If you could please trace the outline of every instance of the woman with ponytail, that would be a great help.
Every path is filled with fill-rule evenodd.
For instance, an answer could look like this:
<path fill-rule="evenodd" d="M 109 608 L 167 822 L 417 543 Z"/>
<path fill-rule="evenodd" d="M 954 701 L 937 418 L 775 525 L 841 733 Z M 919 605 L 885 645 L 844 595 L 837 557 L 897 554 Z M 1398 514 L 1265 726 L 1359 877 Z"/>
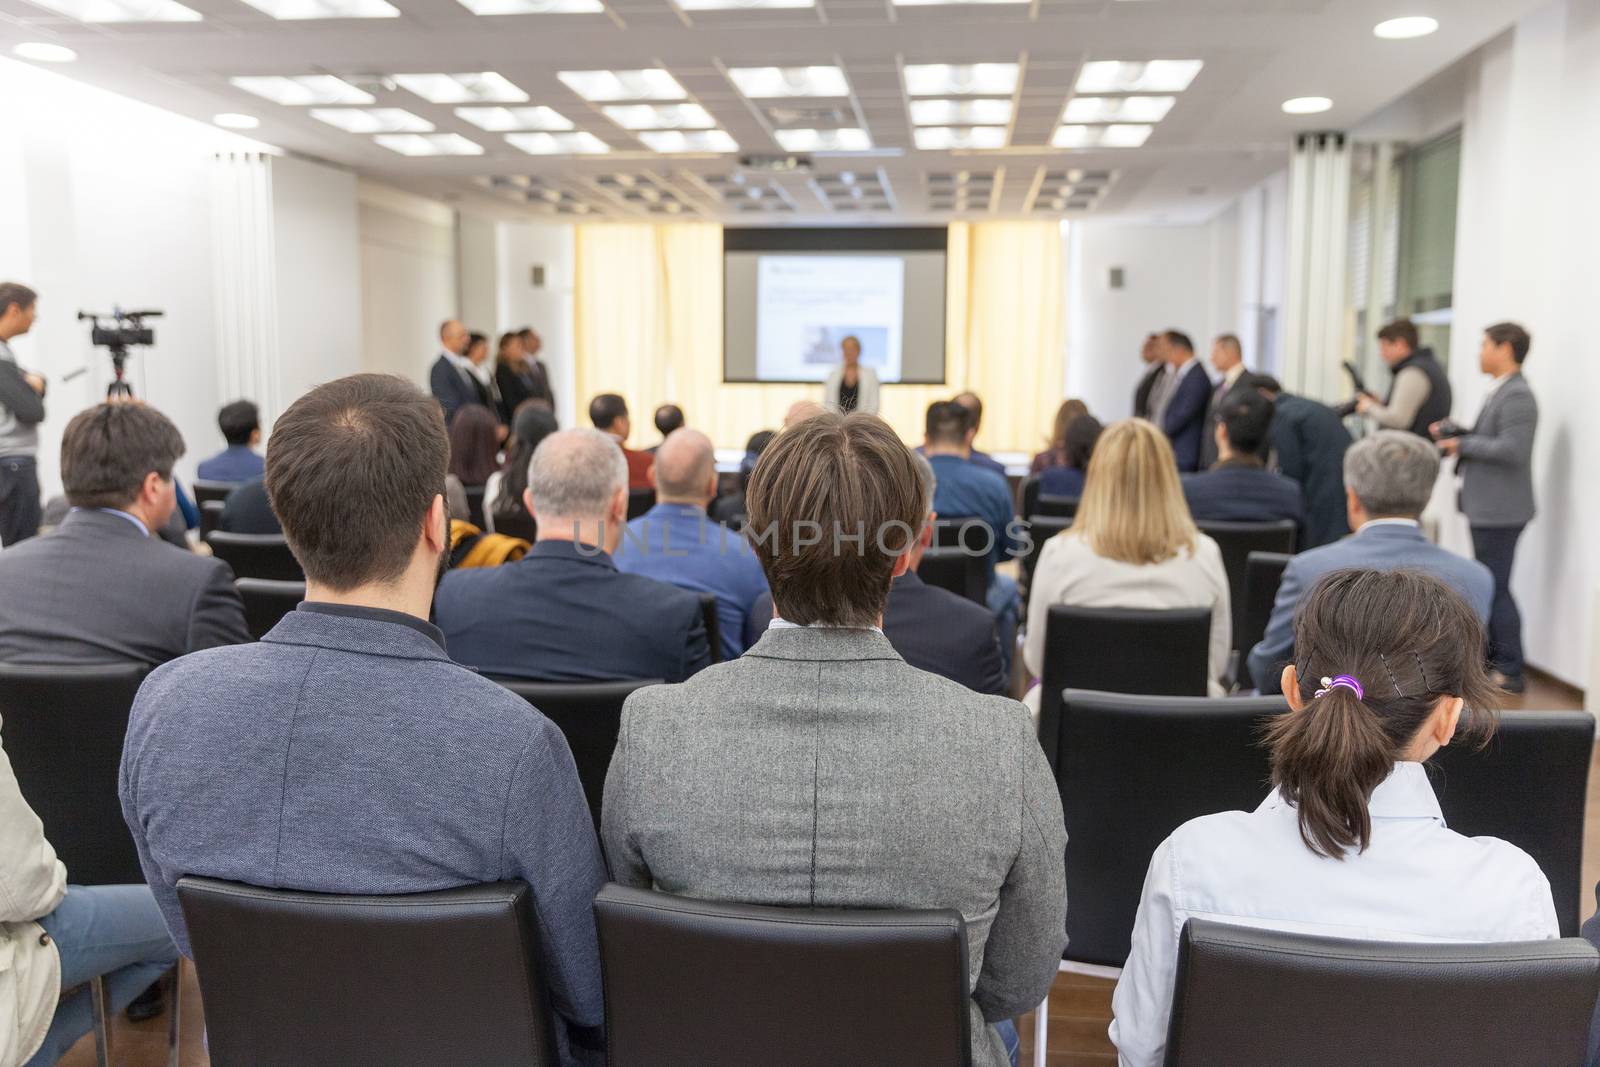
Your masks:
<path fill-rule="evenodd" d="M 1470 734 L 1484 742 L 1494 730 L 1497 692 L 1485 673 L 1483 629 L 1472 607 L 1446 583 L 1419 571 L 1342 570 L 1326 575 L 1301 605 L 1295 621 L 1296 662 L 1284 668 L 1280 684 L 1290 708 L 1266 729 L 1274 790 L 1254 812 L 1226 812 L 1195 819 L 1176 830 L 1155 852 L 1146 878 L 1128 959 L 1114 993 L 1111 1033 L 1123 1067 L 1153 1067 L 1163 1061 L 1180 931 L 1189 917 L 1323 936 L 1389 941 L 1486 942 L 1546 939 L 1560 936 L 1548 882 L 1534 860 L 1512 844 L 1492 838 L 1467 838 L 1447 829 L 1423 764 L 1441 748 Z"/>

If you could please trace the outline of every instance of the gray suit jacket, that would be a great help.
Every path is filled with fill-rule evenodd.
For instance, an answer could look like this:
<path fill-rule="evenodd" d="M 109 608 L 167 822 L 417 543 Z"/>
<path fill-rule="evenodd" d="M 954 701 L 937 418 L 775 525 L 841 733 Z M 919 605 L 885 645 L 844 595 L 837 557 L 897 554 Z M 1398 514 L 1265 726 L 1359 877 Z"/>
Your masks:
<path fill-rule="evenodd" d="M 908 666 L 882 635 L 868 629 L 771 629 L 739 660 L 712 666 L 680 685 L 648 687 L 629 697 L 604 796 L 602 840 L 615 881 L 705 899 L 800 907 L 956 908 L 967 920 L 972 1001 L 974 1067 L 999 1067 L 1008 1062 L 997 1035 L 986 1025 L 1035 1007 L 1052 983 L 1065 942 L 1065 829 L 1057 789 L 1023 706 L 1009 699 L 975 694 L 953 682 Z"/>
<path fill-rule="evenodd" d="M 144 536 L 133 523 L 108 511 L 71 511 L 54 531 L 0 552 L 0 660 L 63 664 L 128 661 L 157 665 L 198 650 L 250 641 L 232 571 L 223 561 L 179 549 L 153 536 Z"/>
<path fill-rule="evenodd" d="M 1459 506 L 1472 526 L 1499 527 L 1526 525 L 1535 515 L 1532 467 L 1532 453 L 1538 415 L 1535 395 L 1520 370 L 1503 382 L 1488 399 L 1474 428 L 1460 439 L 1458 467 L 1463 480 Z"/>

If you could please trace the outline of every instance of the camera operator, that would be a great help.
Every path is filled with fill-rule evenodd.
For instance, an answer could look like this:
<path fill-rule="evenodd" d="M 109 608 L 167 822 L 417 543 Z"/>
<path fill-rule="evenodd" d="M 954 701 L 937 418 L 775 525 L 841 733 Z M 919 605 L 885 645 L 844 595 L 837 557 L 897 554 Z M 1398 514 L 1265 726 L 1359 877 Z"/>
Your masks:
<path fill-rule="evenodd" d="M 45 378 L 20 368 L 9 346 L 10 339 L 28 333 L 36 317 L 37 293 L 20 283 L 0 282 L 0 546 L 9 546 L 36 535 L 40 521 L 40 493 L 36 469 L 37 427 L 44 418 Z"/>
<path fill-rule="evenodd" d="M 1409 319 L 1399 319 L 1385 325 L 1377 333 L 1380 355 L 1394 374 L 1387 399 L 1381 402 L 1367 392 L 1357 397 L 1355 410 L 1375 422 L 1379 428 L 1406 430 L 1429 439 L 1429 427 L 1448 417 L 1452 406 L 1452 392 L 1447 375 L 1429 347 L 1420 347 L 1417 329 Z"/>

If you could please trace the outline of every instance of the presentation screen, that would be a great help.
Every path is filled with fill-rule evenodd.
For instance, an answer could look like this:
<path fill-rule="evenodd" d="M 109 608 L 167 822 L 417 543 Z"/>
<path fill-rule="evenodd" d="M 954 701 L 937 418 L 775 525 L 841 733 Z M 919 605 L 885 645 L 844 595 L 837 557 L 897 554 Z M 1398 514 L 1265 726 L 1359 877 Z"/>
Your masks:
<path fill-rule="evenodd" d="M 822 382 L 841 361 L 841 344 L 852 336 L 860 344 L 862 364 L 873 368 L 881 382 L 935 384 L 945 381 L 945 338 L 946 230 L 940 228 L 806 229 L 729 229 L 724 230 L 724 379 L 731 382 Z"/>

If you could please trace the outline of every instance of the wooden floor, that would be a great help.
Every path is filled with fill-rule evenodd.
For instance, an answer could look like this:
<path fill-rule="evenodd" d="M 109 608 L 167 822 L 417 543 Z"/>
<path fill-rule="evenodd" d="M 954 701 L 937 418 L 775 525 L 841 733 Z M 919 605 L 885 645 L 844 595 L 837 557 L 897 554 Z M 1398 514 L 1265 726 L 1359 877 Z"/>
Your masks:
<path fill-rule="evenodd" d="M 1114 1067 L 1117 1058 L 1107 1037 L 1113 981 L 1064 973 L 1057 977 L 1050 999 L 1047 1062 L 1053 1067 Z M 167 1060 L 167 1021 L 165 1016 L 135 1025 L 118 1016 L 113 1033 L 113 1063 L 118 1067 L 162 1067 Z M 1600 880 L 1600 749 L 1591 767 L 1585 827 L 1583 876 L 1585 917 L 1592 911 L 1593 888 Z M 193 966 L 185 962 L 183 969 L 182 1067 L 209 1067 L 209 1057 L 203 1045 L 203 1009 Z M 1520 698 L 1507 698 L 1510 708 L 1551 710 L 1581 707 L 1575 691 L 1529 676 L 1529 692 Z M 92 1038 L 85 1038 L 60 1062 L 65 1067 L 95 1067 L 96 1061 Z M 1032 1061 L 1033 1017 L 1029 1014 L 1018 1021 L 1024 1067 Z"/>

